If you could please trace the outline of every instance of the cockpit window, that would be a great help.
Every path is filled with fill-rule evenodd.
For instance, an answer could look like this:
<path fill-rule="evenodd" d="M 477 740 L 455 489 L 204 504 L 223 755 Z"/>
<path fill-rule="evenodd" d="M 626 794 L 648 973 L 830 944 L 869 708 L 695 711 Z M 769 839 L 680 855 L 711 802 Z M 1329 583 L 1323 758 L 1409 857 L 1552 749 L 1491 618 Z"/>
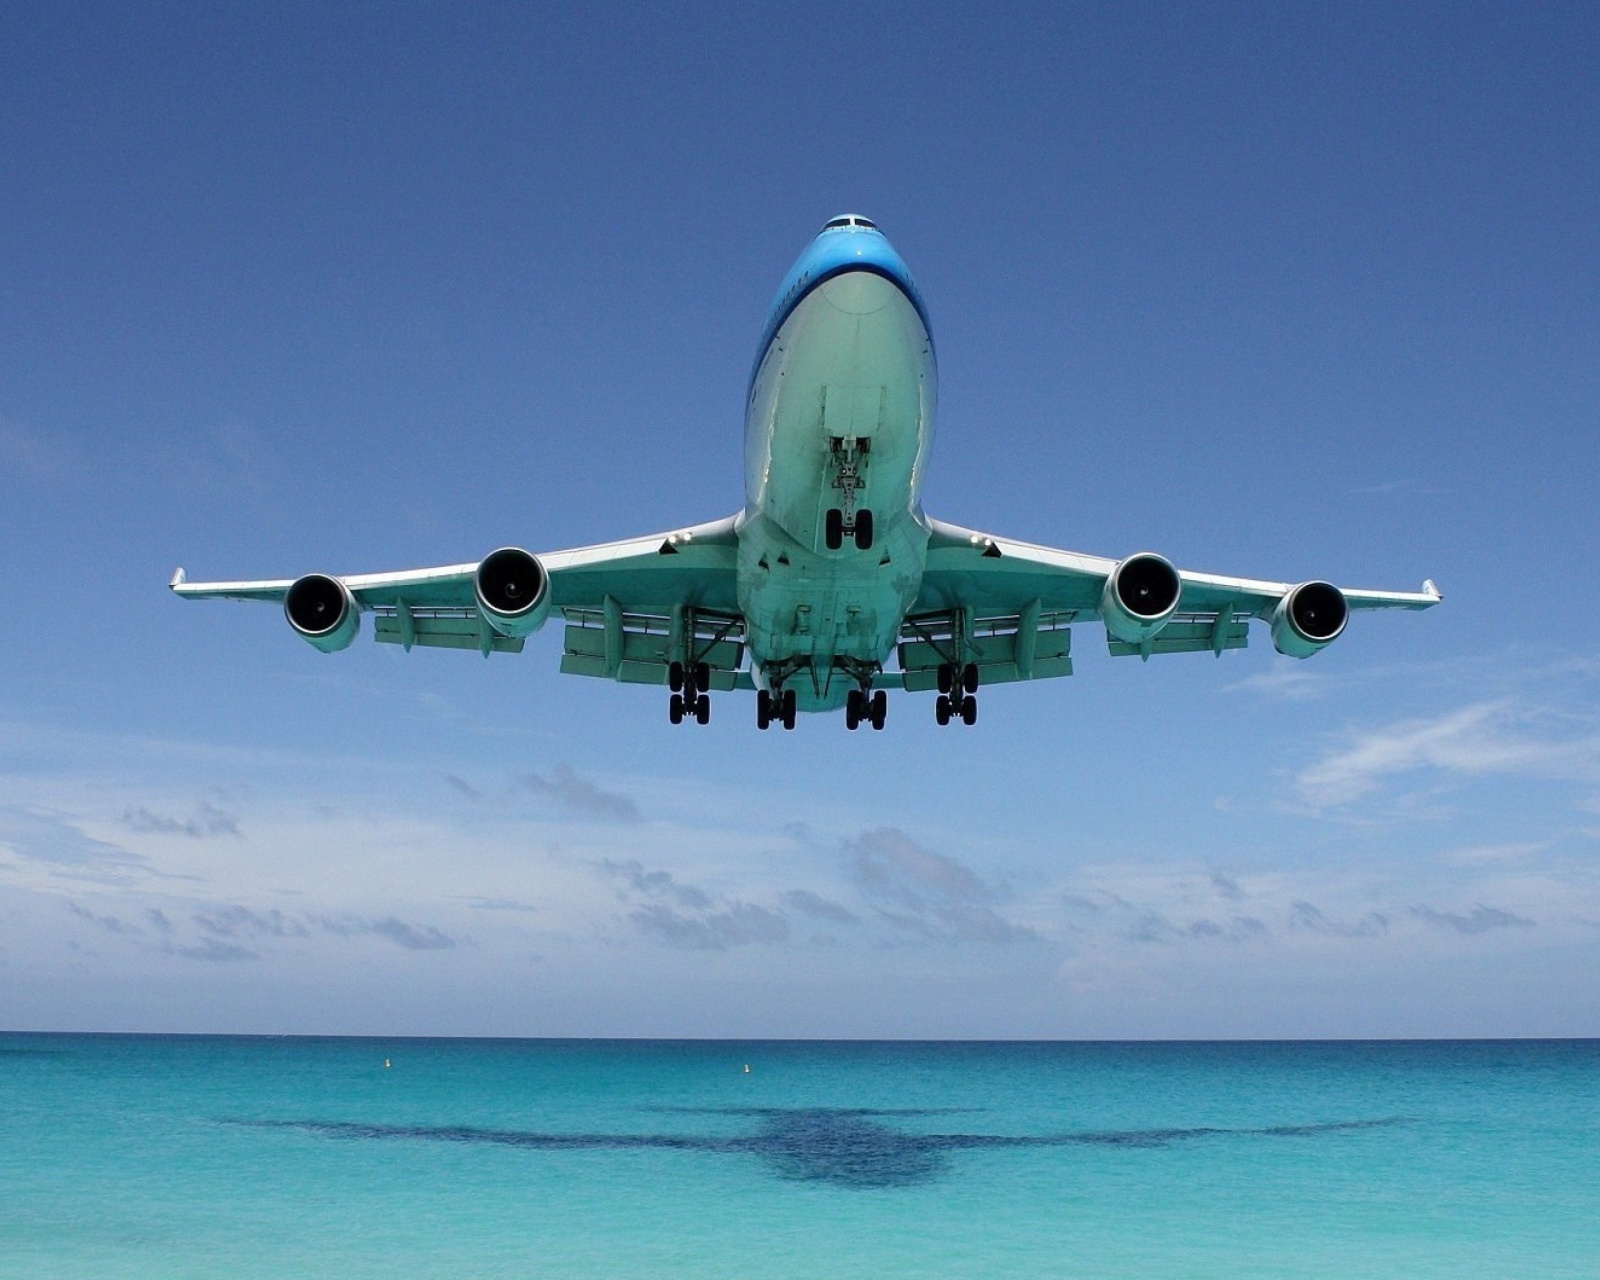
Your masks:
<path fill-rule="evenodd" d="M 849 228 L 856 227 L 866 229 L 876 229 L 876 224 L 867 218 L 851 215 L 847 215 L 832 219 L 824 224 L 823 230 Z"/>

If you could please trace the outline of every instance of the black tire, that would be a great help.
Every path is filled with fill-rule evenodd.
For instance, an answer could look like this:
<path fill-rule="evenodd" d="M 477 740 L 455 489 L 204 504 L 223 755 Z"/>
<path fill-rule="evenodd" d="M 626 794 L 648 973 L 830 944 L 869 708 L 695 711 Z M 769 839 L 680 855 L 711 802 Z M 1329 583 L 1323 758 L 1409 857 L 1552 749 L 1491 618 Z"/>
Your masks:
<path fill-rule="evenodd" d="M 668 679 L 669 689 L 674 693 L 682 692 L 684 681 L 684 668 L 682 662 L 674 661 L 668 664 Z"/>
<path fill-rule="evenodd" d="M 684 716 L 685 705 L 681 694 L 673 693 L 669 700 L 669 719 L 673 725 L 681 724 Z"/>
<path fill-rule="evenodd" d="M 979 673 L 977 665 L 969 662 L 964 667 L 962 673 L 962 682 L 964 691 L 969 695 L 976 693 L 979 687 Z"/>
<path fill-rule="evenodd" d="M 782 692 L 782 720 L 786 730 L 793 730 L 796 722 L 797 708 L 797 701 L 795 693 L 791 688 Z"/>
<path fill-rule="evenodd" d="M 758 730 L 764 731 L 769 728 L 772 718 L 772 700 L 770 692 L 766 689 L 758 690 L 756 709 Z"/>
<path fill-rule="evenodd" d="M 937 669 L 937 687 L 940 694 L 949 694 L 953 683 L 953 666 L 948 663 L 940 663 Z"/>
<path fill-rule="evenodd" d="M 698 724 L 705 725 L 709 722 L 711 705 L 709 697 L 702 695 L 697 700 L 695 710 L 695 717 Z"/>
<path fill-rule="evenodd" d="M 699 692 L 704 693 L 709 692 L 711 687 L 711 673 L 708 663 L 700 662 L 694 665 L 694 673 L 696 686 Z"/>
<path fill-rule="evenodd" d="M 845 711 L 846 726 L 848 730 L 854 731 L 858 727 L 862 717 L 862 695 L 860 690 L 856 689 L 848 690 Z"/>
<path fill-rule="evenodd" d="M 825 514 L 825 544 L 828 550 L 838 550 L 842 547 L 843 535 L 843 512 L 837 508 L 831 508 Z"/>
<path fill-rule="evenodd" d="M 873 535 L 874 529 L 872 511 L 863 509 L 856 514 L 855 522 L 854 537 L 857 548 L 864 551 L 870 549 L 873 543 Z"/>
<path fill-rule="evenodd" d="M 964 700 L 961 710 L 961 717 L 964 724 L 970 726 L 976 724 L 978 709 L 976 697 L 969 696 Z"/>
<path fill-rule="evenodd" d="M 885 691 L 879 690 L 874 693 L 871 698 L 871 721 L 874 731 L 880 731 L 885 727 L 887 711 L 887 696 Z"/>
<path fill-rule="evenodd" d="M 938 698 L 936 704 L 936 719 L 938 724 L 942 726 L 949 724 L 951 716 L 951 704 L 948 696 L 941 694 Z"/>

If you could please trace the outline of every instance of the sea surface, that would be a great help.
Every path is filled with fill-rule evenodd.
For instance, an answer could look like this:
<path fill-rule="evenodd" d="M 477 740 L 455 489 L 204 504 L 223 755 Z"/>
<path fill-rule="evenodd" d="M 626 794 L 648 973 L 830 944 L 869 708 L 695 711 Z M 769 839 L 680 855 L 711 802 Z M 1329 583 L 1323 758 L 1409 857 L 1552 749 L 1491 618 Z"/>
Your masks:
<path fill-rule="evenodd" d="M 929 1043 L 405 1040 L 0 1034 L 0 1277 L 331 1277 L 834 1277 L 1565 1277 L 1600 1278 L 1600 1041 L 1361 1043 Z"/>

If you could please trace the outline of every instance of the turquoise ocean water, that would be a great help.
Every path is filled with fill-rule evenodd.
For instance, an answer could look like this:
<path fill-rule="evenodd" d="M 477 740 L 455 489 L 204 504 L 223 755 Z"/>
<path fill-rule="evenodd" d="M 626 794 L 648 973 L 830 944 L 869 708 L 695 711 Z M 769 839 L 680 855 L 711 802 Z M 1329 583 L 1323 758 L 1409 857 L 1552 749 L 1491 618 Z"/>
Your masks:
<path fill-rule="evenodd" d="M 11 1277 L 1238 1277 L 1600 1277 L 1600 1042 L 1132 1044 L 489 1041 L 0 1035 L 0 1276 Z"/>

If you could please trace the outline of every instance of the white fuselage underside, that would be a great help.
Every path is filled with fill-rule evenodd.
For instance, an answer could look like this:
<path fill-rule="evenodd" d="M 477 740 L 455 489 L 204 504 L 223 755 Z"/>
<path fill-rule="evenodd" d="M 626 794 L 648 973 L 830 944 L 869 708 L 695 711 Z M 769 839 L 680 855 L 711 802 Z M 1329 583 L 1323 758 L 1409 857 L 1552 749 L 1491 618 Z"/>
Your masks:
<path fill-rule="evenodd" d="M 931 438 L 937 392 L 932 342 L 914 305 L 894 282 L 870 270 L 852 270 L 828 279 L 805 295 L 774 334 L 753 377 L 746 421 L 746 506 L 740 523 L 737 591 L 756 677 L 794 689 L 800 709 L 821 710 L 840 706 L 861 669 L 885 662 L 898 638 L 901 622 L 920 589 L 929 536 L 920 511 L 919 492 Z M 826 514 L 844 503 L 838 460 L 854 441 L 860 482 L 853 505 L 872 514 L 872 545 L 863 551 L 848 536 L 837 551 L 826 547 Z"/>

